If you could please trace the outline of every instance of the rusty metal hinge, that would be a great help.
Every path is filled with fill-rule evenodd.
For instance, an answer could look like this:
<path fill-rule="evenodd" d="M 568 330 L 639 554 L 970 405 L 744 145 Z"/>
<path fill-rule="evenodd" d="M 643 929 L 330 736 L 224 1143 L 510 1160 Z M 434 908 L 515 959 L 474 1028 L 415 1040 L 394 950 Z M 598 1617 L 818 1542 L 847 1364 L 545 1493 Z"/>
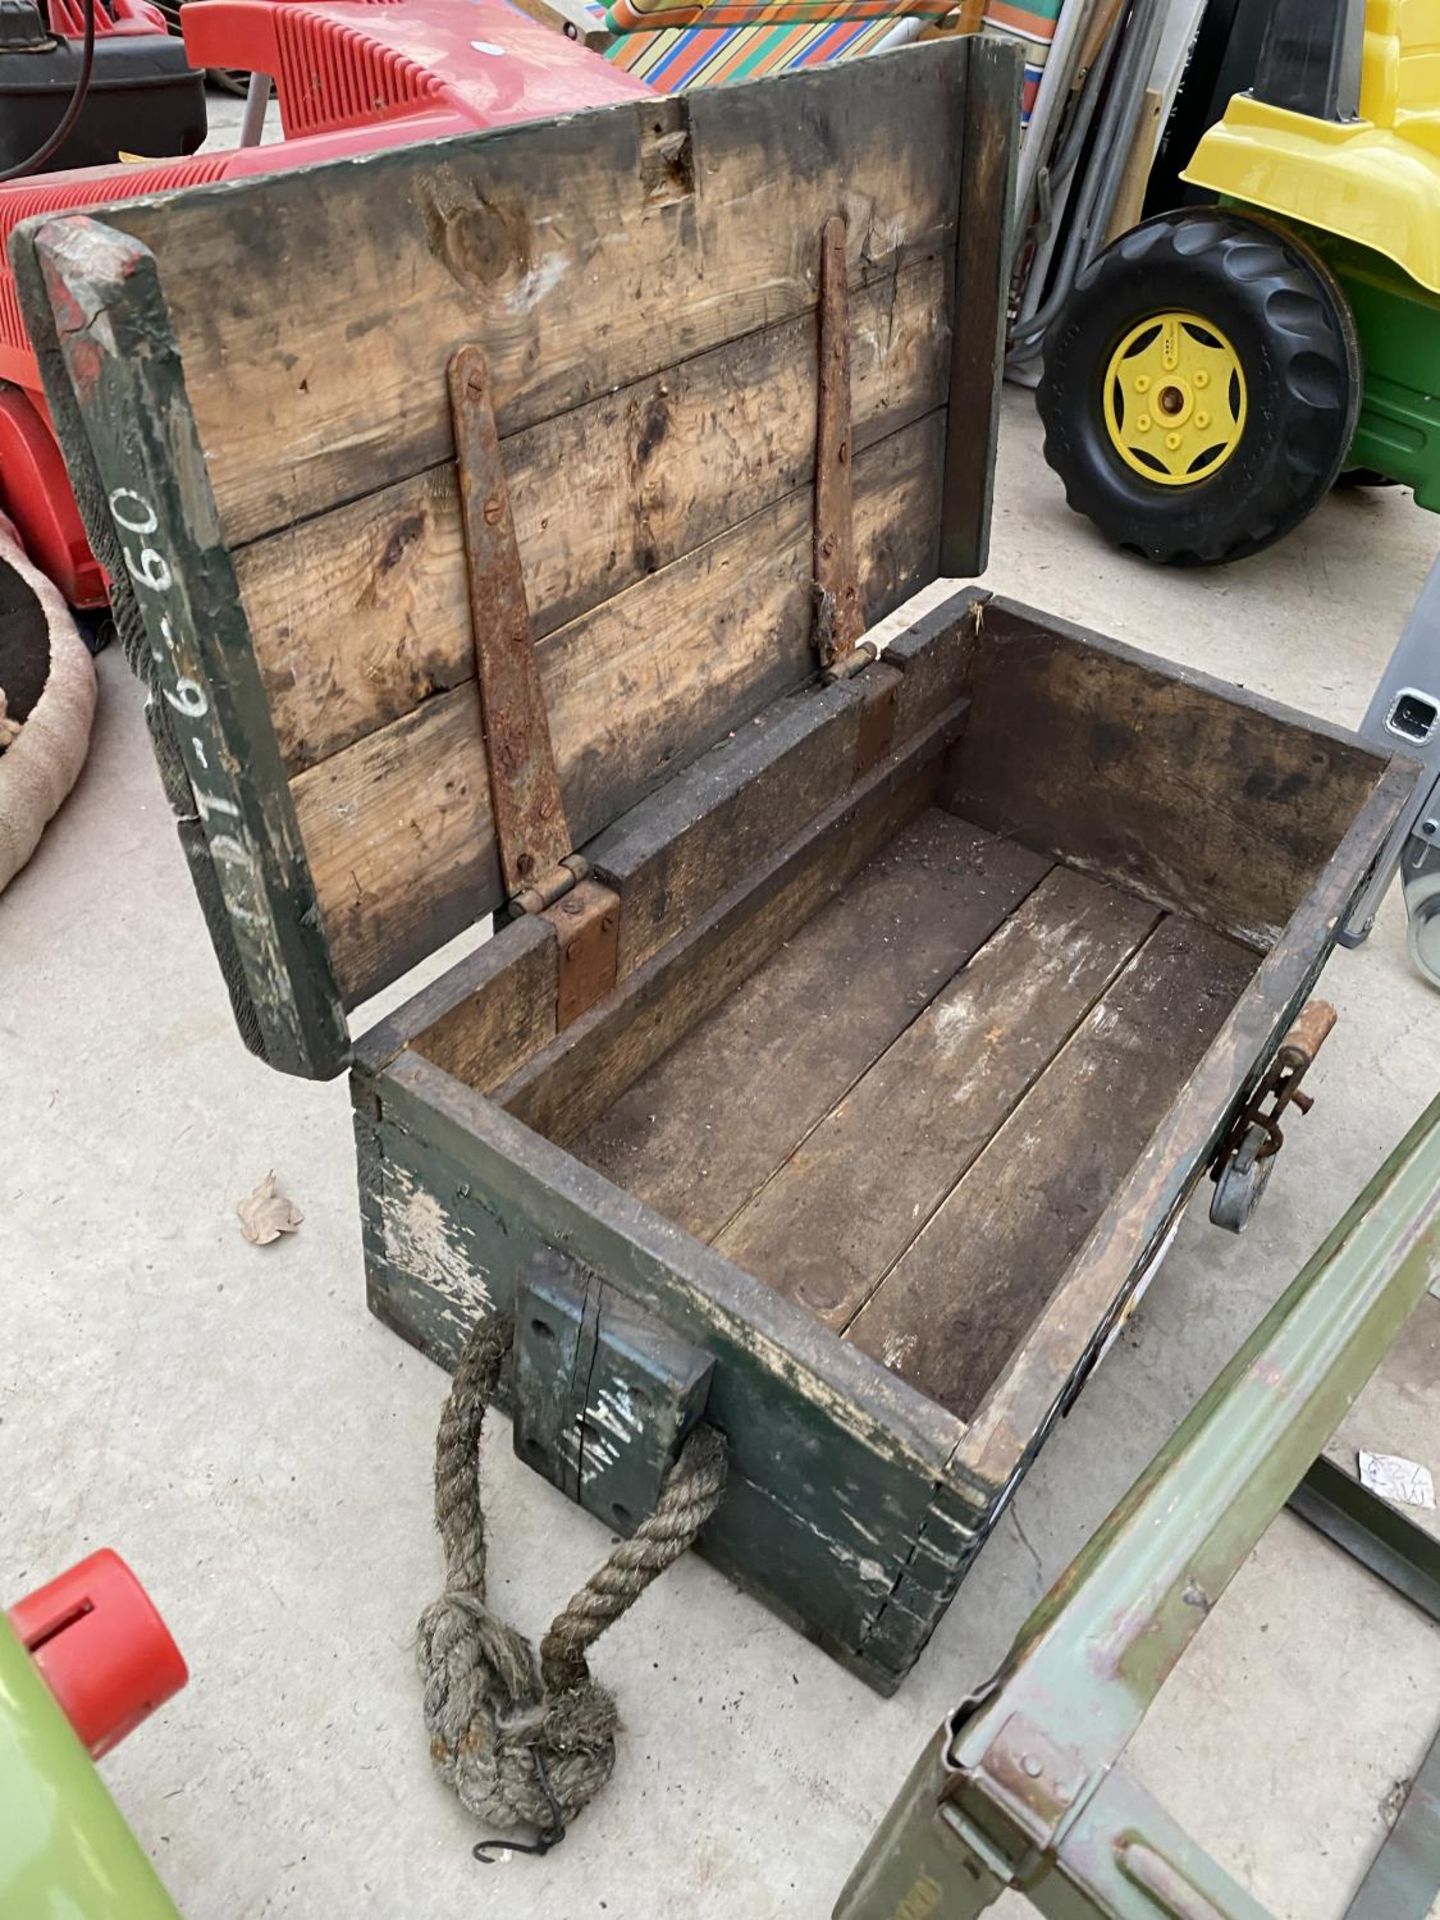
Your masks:
<path fill-rule="evenodd" d="M 883 646 L 872 637 L 861 637 L 847 653 L 833 661 L 825 670 L 823 677 L 827 683 L 834 683 L 855 677 L 882 658 Z"/>
<path fill-rule="evenodd" d="M 571 854 L 542 876 L 536 884 L 525 888 L 513 896 L 511 904 L 520 913 L 537 915 L 549 909 L 589 876 L 589 864 L 582 855 Z"/>
<path fill-rule="evenodd" d="M 498 853 L 505 888 L 517 912 L 550 917 L 560 943 L 557 1021 L 563 1028 L 615 984 L 620 895 L 589 880 L 588 862 L 572 848 L 533 644 L 523 574 L 483 351 L 472 344 L 460 347 L 449 363 L 448 375 L 479 700 Z"/>
<path fill-rule="evenodd" d="M 616 891 L 587 878 L 578 882 L 543 914 L 555 928 L 559 946 L 557 1002 L 557 1029 L 562 1030 L 587 1011 L 616 984 L 619 946 L 620 896 Z"/>
<path fill-rule="evenodd" d="M 866 675 L 859 688 L 862 700 L 853 773 L 856 780 L 869 772 L 890 751 L 895 729 L 899 694 L 903 677 L 902 670 L 885 663 Z"/>
<path fill-rule="evenodd" d="M 483 351 L 468 344 L 454 354 L 448 372 L 476 669 L 496 836 L 505 887 L 512 897 L 544 880 L 572 851 L 532 640 L 526 594 Z"/>
<path fill-rule="evenodd" d="M 816 649 L 823 668 L 832 669 L 854 652 L 866 621 L 859 591 L 854 532 L 852 468 L 852 417 L 845 217 L 837 214 L 826 221 L 821 237 L 818 384 L 813 550 Z"/>

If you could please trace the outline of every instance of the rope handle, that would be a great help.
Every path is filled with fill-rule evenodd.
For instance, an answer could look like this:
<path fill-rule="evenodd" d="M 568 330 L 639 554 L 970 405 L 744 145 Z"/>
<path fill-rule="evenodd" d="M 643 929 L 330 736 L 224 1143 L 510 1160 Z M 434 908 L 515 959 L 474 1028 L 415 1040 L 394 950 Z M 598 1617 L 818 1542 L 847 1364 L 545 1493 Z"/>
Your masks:
<path fill-rule="evenodd" d="M 540 1643 L 538 1664 L 530 1641 L 491 1613 L 486 1603 L 486 1535 L 480 1487 L 479 1448 L 483 1424 L 512 1343 L 513 1328 L 507 1319 L 479 1322 L 466 1343 L 438 1425 L 435 1461 L 435 1518 L 445 1558 L 446 1591 L 423 1612 L 418 1625 L 418 1662 L 423 1684 L 423 1709 L 435 1769 L 471 1813 L 502 1830 L 526 1824 L 539 1830 L 536 1844 L 519 1850 L 543 1853 L 562 1839 L 567 1826 L 604 1785 L 613 1770 L 618 1715 L 613 1696 L 589 1674 L 587 1649 L 691 1543 L 721 1504 L 727 1477 L 723 1437 L 703 1424 L 690 1435 L 666 1478 L 658 1504 L 630 1538 L 621 1542 L 556 1616 Z"/>

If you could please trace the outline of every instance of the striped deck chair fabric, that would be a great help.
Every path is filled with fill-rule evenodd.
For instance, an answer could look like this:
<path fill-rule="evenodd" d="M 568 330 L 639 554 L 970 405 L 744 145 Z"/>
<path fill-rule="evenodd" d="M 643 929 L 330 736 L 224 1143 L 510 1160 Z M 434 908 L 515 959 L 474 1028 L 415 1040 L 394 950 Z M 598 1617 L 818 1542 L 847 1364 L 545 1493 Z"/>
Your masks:
<path fill-rule="evenodd" d="M 665 94 L 709 87 L 856 58 L 916 39 L 926 27 L 956 12 L 961 0 L 583 0 L 582 9 L 606 58 Z M 1064 0 L 986 0 L 982 31 L 1021 41 L 1026 49 L 1022 121 L 1027 123 Z"/>
<path fill-rule="evenodd" d="M 1021 118 L 1023 126 L 1027 126 L 1038 92 L 1046 61 L 1065 0 L 1029 0 L 1029 4 L 1018 4 L 1013 0 L 988 0 L 983 17 L 985 34 L 1021 41 L 1024 49 L 1024 69 Z"/>
<path fill-rule="evenodd" d="M 697 87 L 710 87 L 854 58 L 915 39 L 925 23 L 918 17 L 896 18 L 892 0 L 887 18 L 865 20 L 847 19 L 816 22 L 683 27 L 621 34 L 606 51 L 606 57 L 664 93 L 671 93 Z"/>
<path fill-rule="evenodd" d="M 607 0 L 606 25 L 617 33 L 697 26 L 717 28 L 757 25 L 814 25 L 894 19 L 901 15 L 937 20 L 955 9 L 956 0 L 879 0 Z"/>

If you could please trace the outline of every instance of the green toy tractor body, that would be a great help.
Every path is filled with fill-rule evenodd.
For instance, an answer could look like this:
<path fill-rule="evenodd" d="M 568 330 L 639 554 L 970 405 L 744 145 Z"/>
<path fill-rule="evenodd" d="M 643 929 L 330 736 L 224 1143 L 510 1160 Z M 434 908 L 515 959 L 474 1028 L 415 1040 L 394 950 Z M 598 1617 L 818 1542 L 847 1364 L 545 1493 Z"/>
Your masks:
<path fill-rule="evenodd" d="M 1364 372 L 1359 415 L 1346 466 L 1368 470 L 1413 489 L 1417 505 L 1440 512 L 1440 295 L 1420 286 L 1385 256 L 1353 242 L 1301 227 L 1297 233 L 1326 262 L 1344 290 L 1354 320 Z"/>

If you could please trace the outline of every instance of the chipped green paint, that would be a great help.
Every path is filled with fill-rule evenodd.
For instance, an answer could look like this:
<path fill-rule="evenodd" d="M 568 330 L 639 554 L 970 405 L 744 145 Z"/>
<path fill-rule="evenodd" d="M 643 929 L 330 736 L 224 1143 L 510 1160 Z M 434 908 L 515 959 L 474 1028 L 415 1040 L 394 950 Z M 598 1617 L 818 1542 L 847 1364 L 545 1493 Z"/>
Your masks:
<path fill-rule="evenodd" d="M 595 1275 L 633 1312 L 715 1360 L 703 1416 L 727 1436 L 731 1471 L 726 1503 L 706 1534 L 702 1551 L 735 1580 L 884 1692 L 894 1689 L 924 1644 L 934 1619 L 918 1617 L 907 1635 L 904 1614 L 892 1609 L 873 1654 L 867 1642 L 911 1565 L 916 1537 L 936 1498 L 962 1428 L 958 1422 L 762 1286 L 417 1055 L 405 1051 L 373 1075 L 355 1070 L 356 1130 L 366 1143 L 367 1268 L 371 1302 L 379 1317 L 444 1365 L 453 1366 L 474 1312 L 454 1280 L 467 1267 L 482 1274 L 489 1310 L 508 1313 L 535 1257 L 553 1249 Z M 395 1228 L 423 1191 L 435 1199 L 422 1239 Z"/>
<path fill-rule="evenodd" d="M 229 921 L 269 1063 L 315 1078 L 333 1075 L 349 1058 L 347 1028 L 230 555 L 223 541 L 153 256 L 141 245 L 92 219 L 73 217 L 32 226 L 34 251 L 59 319 L 59 347 L 87 432 L 127 575 L 124 587 L 138 603 Z"/>

